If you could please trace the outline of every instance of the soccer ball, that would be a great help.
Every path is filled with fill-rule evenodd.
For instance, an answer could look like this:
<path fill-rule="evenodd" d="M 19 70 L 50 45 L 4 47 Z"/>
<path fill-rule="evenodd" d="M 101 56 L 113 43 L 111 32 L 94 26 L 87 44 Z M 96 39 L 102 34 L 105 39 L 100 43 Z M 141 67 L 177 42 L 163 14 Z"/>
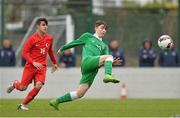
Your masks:
<path fill-rule="evenodd" d="M 158 42 L 158 46 L 163 50 L 167 50 L 171 48 L 171 45 L 173 45 L 173 41 L 171 37 L 168 35 L 163 35 L 159 37 Z"/>

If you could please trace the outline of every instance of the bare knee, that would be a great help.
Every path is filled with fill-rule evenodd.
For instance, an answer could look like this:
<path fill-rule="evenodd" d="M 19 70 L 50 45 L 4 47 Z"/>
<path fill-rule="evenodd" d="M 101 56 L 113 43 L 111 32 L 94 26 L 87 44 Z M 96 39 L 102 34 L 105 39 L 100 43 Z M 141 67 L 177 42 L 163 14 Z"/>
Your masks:
<path fill-rule="evenodd" d="M 113 56 L 111 55 L 105 55 L 105 57 L 103 57 L 104 62 L 105 61 L 109 59 L 109 60 L 113 59 Z"/>
<path fill-rule="evenodd" d="M 36 81 L 35 87 L 39 89 L 41 89 L 43 85 L 42 83 L 38 81 L 37 83 Z"/>
<path fill-rule="evenodd" d="M 100 57 L 99 67 L 100 66 L 101 66 L 105 63 L 103 62 L 110 60 L 108 61 L 113 61 L 113 56 L 111 55 L 104 55 Z"/>

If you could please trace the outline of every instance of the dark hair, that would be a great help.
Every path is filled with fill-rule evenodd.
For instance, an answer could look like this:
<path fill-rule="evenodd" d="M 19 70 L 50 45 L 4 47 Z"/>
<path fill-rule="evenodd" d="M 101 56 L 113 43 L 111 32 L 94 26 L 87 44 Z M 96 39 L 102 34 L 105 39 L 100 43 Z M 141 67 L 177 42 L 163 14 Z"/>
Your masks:
<path fill-rule="evenodd" d="M 105 25 L 104 26 L 107 31 L 107 23 L 105 21 L 101 20 L 97 20 L 95 23 L 95 27 L 97 27 L 101 25 Z"/>
<path fill-rule="evenodd" d="M 47 26 L 48 24 L 48 22 L 46 18 L 38 18 L 36 22 L 36 25 L 40 25 L 40 24 L 43 20 Z"/>
<path fill-rule="evenodd" d="M 144 48 L 146 42 L 150 44 L 150 47 L 152 47 L 152 45 L 153 45 L 151 40 L 147 39 L 145 39 L 142 44 Z"/>

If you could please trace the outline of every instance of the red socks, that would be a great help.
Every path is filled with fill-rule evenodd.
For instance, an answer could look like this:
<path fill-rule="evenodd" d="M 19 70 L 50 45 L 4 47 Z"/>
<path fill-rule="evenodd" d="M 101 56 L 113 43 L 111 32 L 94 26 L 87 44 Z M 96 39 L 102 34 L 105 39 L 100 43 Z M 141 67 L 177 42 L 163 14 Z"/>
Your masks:
<path fill-rule="evenodd" d="M 38 93 L 38 92 L 41 90 L 35 87 L 28 93 L 28 94 L 24 100 L 22 102 L 23 105 L 26 105 L 27 104 L 34 99 L 34 98 Z"/>
<path fill-rule="evenodd" d="M 38 93 L 38 92 L 41 90 L 35 87 L 28 93 L 28 94 L 24 100 L 22 102 L 23 105 L 26 105 L 27 104 L 34 99 L 34 98 Z M 15 80 L 13 84 L 13 87 L 16 88 L 16 89 L 21 91 L 22 87 L 20 82 L 16 80 Z"/>

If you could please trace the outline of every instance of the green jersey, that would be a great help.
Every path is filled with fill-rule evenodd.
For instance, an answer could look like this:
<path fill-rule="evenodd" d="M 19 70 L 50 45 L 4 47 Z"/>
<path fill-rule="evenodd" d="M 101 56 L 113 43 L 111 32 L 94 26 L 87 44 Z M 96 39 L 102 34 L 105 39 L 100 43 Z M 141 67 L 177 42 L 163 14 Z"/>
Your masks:
<path fill-rule="evenodd" d="M 62 51 L 63 51 L 70 48 L 80 45 L 83 45 L 82 58 L 82 62 L 86 57 L 93 56 L 105 55 L 109 54 L 109 49 L 107 45 L 101 40 L 95 37 L 93 34 L 89 33 L 85 33 L 83 34 L 77 39 L 67 44 L 62 46 L 60 49 Z"/>

